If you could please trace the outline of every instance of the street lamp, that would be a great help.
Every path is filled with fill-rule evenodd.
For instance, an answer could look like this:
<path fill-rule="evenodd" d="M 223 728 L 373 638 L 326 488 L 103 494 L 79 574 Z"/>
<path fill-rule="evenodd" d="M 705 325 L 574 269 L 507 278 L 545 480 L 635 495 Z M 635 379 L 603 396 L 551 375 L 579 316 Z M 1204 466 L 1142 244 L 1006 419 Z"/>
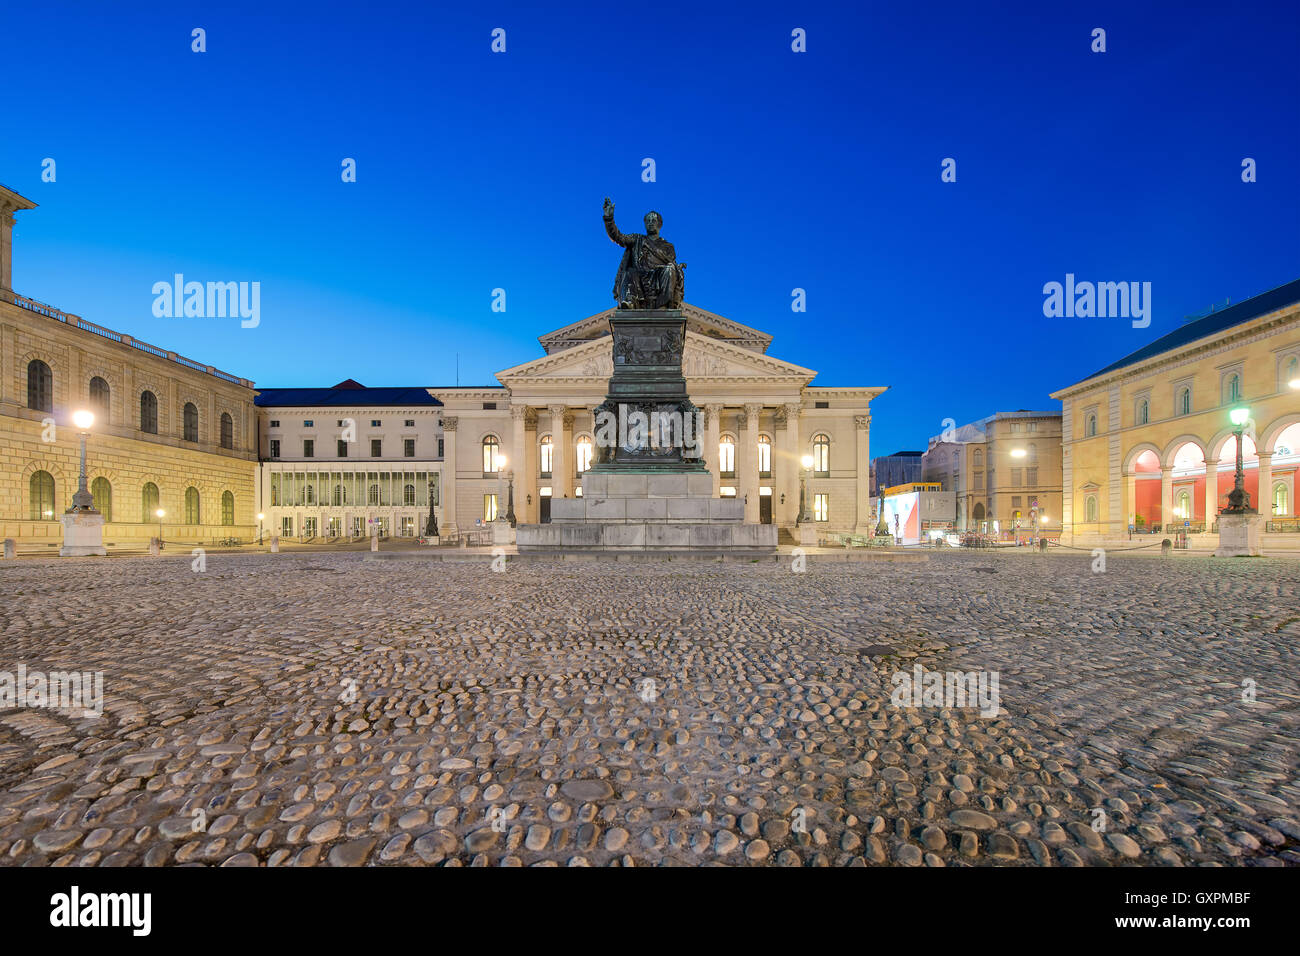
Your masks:
<path fill-rule="evenodd" d="M 505 468 L 507 459 L 505 455 L 498 455 L 497 459 L 498 489 L 496 514 L 496 520 L 502 521 L 507 520 L 500 508 L 500 500 L 504 495 Z"/>
<path fill-rule="evenodd" d="M 258 523 L 258 542 L 259 548 L 262 544 L 262 523 L 265 517 L 264 513 L 259 512 L 256 516 Z"/>
<path fill-rule="evenodd" d="M 516 516 L 514 510 L 513 481 L 513 469 L 508 474 L 508 497 L 506 519 L 512 528 L 516 527 Z"/>
<path fill-rule="evenodd" d="M 1021 458 L 1025 457 L 1027 453 L 1024 448 L 1016 448 L 1011 450 L 1010 455 L 1015 458 Z"/>
<path fill-rule="evenodd" d="M 159 529 L 158 539 L 160 550 L 162 547 L 163 542 L 162 529 L 162 520 L 165 515 L 165 511 L 160 508 L 156 510 L 155 514 L 158 519 Z"/>
<path fill-rule="evenodd" d="M 808 509 L 810 504 L 807 487 L 814 461 L 812 455 L 805 455 L 800 459 L 803 470 L 801 477 L 801 492 L 799 514 L 796 522 L 797 526 L 814 520 Z"/>
<path fill-rule="evenodd" d="M 94 512 L 93 497 L 87 487 L 86 449 L 88 433 L 94 422 L 94 415 L 88 410 L 79 410 L 73 413 L 73 421 L 79 432 L 80 440 L 80 463 L 78 489 L 72 499 L 72 506 L 68 509 L 68 513 L 85 513 Z"/>
<path fill-rule="evenodd" d="M 1233 489 L 1228 495 L 1228 507 L 1220 511 L 1220 514 L 1254 514 L 1258 511 L 1250 506 L 1249 495 L 1244 486 L 1243 447 L 1243 434 L 1245 426 L 1249 420 L 1249 407 L 1241 406 L 1231 410 L 1230 419 L 1235 427 L 1237 443 L 1235 480 Z"/>

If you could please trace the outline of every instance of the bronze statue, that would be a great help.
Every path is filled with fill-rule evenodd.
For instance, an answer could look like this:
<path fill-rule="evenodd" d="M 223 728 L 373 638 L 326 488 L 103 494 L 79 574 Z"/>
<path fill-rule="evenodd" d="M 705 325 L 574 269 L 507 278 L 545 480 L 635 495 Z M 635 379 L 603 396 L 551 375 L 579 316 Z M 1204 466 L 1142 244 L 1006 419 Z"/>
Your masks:
<path fill-rule="evenodd" d="M 662 215 L 652 210 L 644 216 L 646 234 L 622 234 L 614 223 L 614 204 L 607 196 L 604 200 L 603 217 L 606 231 L 612 241 L 625 249 L 616 277 L 613 293 L 619 309 L 644 309 L 649 310 L 680 309 L 684 298 L 684 263 L 677 263 L 674 246 L 659 235 L 662 224 Z"/>

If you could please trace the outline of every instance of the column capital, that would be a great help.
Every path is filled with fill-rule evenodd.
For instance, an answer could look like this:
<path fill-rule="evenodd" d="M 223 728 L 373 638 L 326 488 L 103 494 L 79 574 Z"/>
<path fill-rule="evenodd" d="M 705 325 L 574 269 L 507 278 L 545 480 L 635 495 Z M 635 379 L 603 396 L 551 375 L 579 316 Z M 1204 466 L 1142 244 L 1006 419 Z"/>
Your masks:
<path fill-rule="evenodd" d="M 561 419 L 563 430 L 572 430 L 576 417 L 575 413 L 572 411 L 565 411 Z"/>
<path fill-rule="evenodd" d="M 860 415 L 855 416 L 855 426 L 858 431 L 865 431 L 869 429 L 871 418 L 870 414 Z"/>
<path fill-rule="evenodd" d="M 457 416 L 443 416 L 442 425 L 444 432 L 454 432 L 457 430 L 458 420 Z"/>
<path fill-rule="evenodd" d="M 744 403 L 744 410 L 746 418 L 752 420 L 757 424 L 757 420 L 765 406 L 761 403 Z"/>
<path fill-rule="evenodd" d="M 510 410 L 511 416 L 513 420 L 527 419 L 530 409 L 528 405 L 511 405 Z"/>
<path fill-rule="evenodd" d="M 564 414 L 567 406 L 563 404 L 548 404 L 547 409 L 552 419 L 558 421 Z"/>
<path fill-rule="evenodd" d="M 1271 460 L 1275 452 L 1265 452 L 1257 451 L 1257 459 L 1261 462 L 1265 460 Z"/>

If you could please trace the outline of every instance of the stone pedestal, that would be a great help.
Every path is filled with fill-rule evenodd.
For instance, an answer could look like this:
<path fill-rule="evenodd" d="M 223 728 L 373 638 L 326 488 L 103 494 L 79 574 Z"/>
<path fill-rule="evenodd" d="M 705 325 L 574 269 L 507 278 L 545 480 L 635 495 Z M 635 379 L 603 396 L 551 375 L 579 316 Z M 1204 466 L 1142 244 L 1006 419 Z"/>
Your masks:
<path fill-rule="evenodd" d="M 516 529 L 511 527 L 508 520 L 495 520 L 491 522 L 492 538 L 492 542 L 494 546 L 502 545 L 501 546 L 514 544 L 516 537 Z"/>
<path fill-rule="evenodd" d="M 105 556 L 107 552 L 103 544 L 103 515 L 96 511 L 71 511 L 62 515 L 64 542 L 59 552 L 61 556 Z"/>
<path fill-rule="evenodd" d="M 1259 514 L 1220 514 L 1218 521 L 1219 529 L 1219 546 L 1215 553 L 1216 557 L 1262 556 L 1261 535 L 1263 524 L 1263 517 Z"/>
<path fill-rule="evenodd" d="M 816 547 L 819 542 L 819 534 L 815 525 L 810 522 L 804 522 L 798 525 L 797 536 L 799 543 L 801 547 Z"/>

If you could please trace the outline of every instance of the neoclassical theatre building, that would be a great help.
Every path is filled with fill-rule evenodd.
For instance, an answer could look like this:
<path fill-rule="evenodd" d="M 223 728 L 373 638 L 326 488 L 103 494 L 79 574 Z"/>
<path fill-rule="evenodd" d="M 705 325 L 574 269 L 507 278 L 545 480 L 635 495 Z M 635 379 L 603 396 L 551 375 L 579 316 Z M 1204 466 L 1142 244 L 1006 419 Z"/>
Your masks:
<path fill-rule="evenodd" d="M 772 336 L 687 303 L 682 307 L 688 324 L 682 364 L 691 401 L 702 411 L 704 458 L 713 478 L 715 495 L 743 498 L 746 521 L 793 527 L 798 516 L 802 457 L 814 459 L 808 491 L 813 519 L 828 530 L 871 532 L 873 524 L 869 491 L 870 403 L 885 387 L 813 387 L 815 371 L 767 355 Z M 513 479 L 514 512 L 518 523 L 547 522 L 551 499 L 580 496 L 582 475 L 593 459 L 595 434 L 592 410 L 604 400 L 613 367 L 609 325 L 612 308 L 539 337 L 545 356 L 496 374 L 500 385 L 478 388 L 434 388 L 429 391 L 441 402 L 444 445 L 442 530 L 449 532 L 474 527 L 508 506 L 500 472 Z"/>

